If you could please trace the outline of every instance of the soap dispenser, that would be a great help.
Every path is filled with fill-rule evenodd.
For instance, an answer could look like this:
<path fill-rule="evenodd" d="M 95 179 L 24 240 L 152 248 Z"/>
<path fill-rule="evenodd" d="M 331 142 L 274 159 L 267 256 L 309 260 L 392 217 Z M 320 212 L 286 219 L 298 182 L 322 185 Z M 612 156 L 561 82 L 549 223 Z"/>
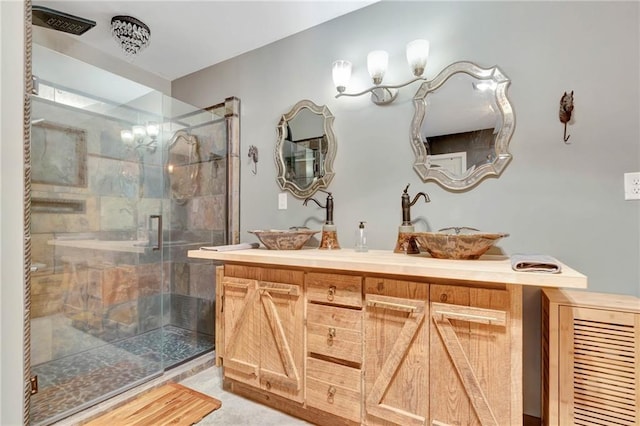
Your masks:
<path fill-rule="evenodd" d="M 321 205 L 316 199 L 309 197 L 304 200 L 303 205 L 306 206 L 309 201 L 313 201 L 320 207 L 326 209 L 326 219 L 324 224 L 322 227 L 321 241 L 319 249 L 340 249 L 337 233 L 337 228 L 333 221 L 333 217 L 334 201 L 331 192 L 319 190 L 328 194 L 325 206 Z"/>
<path fill-rule="evenodd" d="M 358 229 L 356 232 L 356 239 L 355 252 L 368 252 L 366 234 L 365 230 L 364 221 L 360 221 Z"/>
<path fill-rule="evenodd" d="M 417 193 L 412 201 L 410 201 L 410 197 L 407 191 L 408 191 L 409 184 L 407 184 L 401 197 L 402 215 L 402 224 L 399 226 L 397 242 L 394 251 L 395 253 L 418 254 L 420 251 L 412 234 L 415 230 L 415 229 L 411 222 L 410 207 L 414 205 L 422 195 L 427 203 L 430 201 L 428 195 L 422 192 Z"/>

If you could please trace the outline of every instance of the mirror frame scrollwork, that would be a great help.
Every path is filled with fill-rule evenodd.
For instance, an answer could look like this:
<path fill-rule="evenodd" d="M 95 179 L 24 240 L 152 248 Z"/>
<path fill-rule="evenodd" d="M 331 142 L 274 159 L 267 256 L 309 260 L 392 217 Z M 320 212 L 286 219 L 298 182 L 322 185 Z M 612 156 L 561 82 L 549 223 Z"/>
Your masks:
<path fill-rule="evenodd" d="M 432 180 L 451 190 L 464 190 L 474 186 L 487 176 L 499 176 L 511 159 L 511 155 L 508 151 L 508 146 L 515 127 L 515 118 L 512 107 L 506 95 L 506 91 L 510 83 L 510 79 L 496 66 L 489 68 L 482 68 L 471 62 L 462 61 L 451 64 L 444 69 L 433 79 L 421 84 L 413 99 L 415 110 L 411 128 L 411 143 L 415 156 L 414 169 L 424 182 Z M 502 124 L 495 138 L 495 158 L 493 162 L 484 164 L 476 168 L 472 172 L 459 177 L 454 176 L 446 171 L 428 167 L 427 151 L 422 134 L 422 127 L 427 114 L 427 95 L 437 89 L 456 73 L 465 73 L 479 80 L 488 80 L 496 83 L 495 96 L 495 102 L 499 109 L 502 116 Z"/>
<path fill-rule="evenodd" d="M 199 178 L 202 160 L 201 157 L 199 143 L 197 137 L 184 130 L 177 130 L 174 134 L 170 141 L 168 142 L 167 147 L 166 163 L 165 168 L 169 168 L 171 157 L 171 151 L 182 141 L 187 144 L 192 146 L 195 157 L 195 162 L 184 165 L 179 165 L 179 167 L 188 167 L 189 185 L 182 185 L 183 187 L 177 187 L 177 183 L 172 182 L 171 175 L 168 180 L 170 187 L 170 196 L 174 199 L 177 204 L 181 205 L 186 204 L 188 200 L 196 195 L 199 190 Z"/>
<path fill-rule="evenodd" d="M 333 129 L 334 117 L 326 105 L 320 106 L 309 100 L 301 100 L 288 112 L 282 116 L 278 124 L 277 129 L 278 136 L 275 148 L 275 160 L 277 168 L 277 181 L 281 189 L 290 191 L 293 195 L 299 198 L 305 198 L 310 196 L 320 189 L 326 189 L 334 176 L 333 163 L 336 154 L 337 146 L 335 135 Z M 323 128 L 327 143 L 327 152 L 323 162 L 323 174 L 316 179 L 307 187 L 302 188 L 286 177 L 287 170 L 285 161 L 283 155 L 283 146 L 288 134 L 288 122 L 292 120 L 303 108 L 307 108 L 313 113 L 322 116 L 324 120 Z"/>

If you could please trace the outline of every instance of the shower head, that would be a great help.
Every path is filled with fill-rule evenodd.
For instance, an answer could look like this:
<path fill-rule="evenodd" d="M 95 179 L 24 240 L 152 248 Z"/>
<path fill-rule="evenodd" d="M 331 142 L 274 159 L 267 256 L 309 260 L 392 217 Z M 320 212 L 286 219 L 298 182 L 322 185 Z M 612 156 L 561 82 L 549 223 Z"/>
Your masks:
<path fill-rule="evenodd" d="M 32 8 L 32 23 L 35 25 L 76 35 L 81 35 L 95 26 L 96 22 L 41 6 L 35 5 Z"/>

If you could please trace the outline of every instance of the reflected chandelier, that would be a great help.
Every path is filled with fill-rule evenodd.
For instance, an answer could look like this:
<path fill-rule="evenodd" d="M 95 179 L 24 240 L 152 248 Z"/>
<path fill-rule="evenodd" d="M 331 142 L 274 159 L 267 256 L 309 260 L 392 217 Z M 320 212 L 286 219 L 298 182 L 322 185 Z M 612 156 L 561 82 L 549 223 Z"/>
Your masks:
<path fill-rule="evenodd" d="M 111 31 L 112 35 L 120 45 L 127 56 L 133 57 L 149 45 L 150 33 L 149 27 L 141 21 L 133 17 L 129 16 L 120 15 L 114 16 L 111 20 Z"/>

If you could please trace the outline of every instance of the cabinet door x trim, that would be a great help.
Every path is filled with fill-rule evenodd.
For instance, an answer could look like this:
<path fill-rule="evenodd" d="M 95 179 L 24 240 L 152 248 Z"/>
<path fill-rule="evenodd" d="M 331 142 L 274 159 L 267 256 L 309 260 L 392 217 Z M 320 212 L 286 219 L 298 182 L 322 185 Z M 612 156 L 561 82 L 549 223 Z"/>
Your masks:
<path fill-rule="evenodd" d="M 261 282 L 259 288 L 261 295 L 261 301 L 269 325 L 271 329 L 284 371 L 284 375 L 269 371 L 261 370 L 261 373 L 266 380 L 276 381 L 284 386 L 292 387 L 298 392 L 301 387 L 301 383 L 299 374 L 296 368 L 291 348 L 290 347 L 279 315 L 272 296 L 271 292 L 284 295 L 298 295 L 297 287 L 292 286 L 288 288 L 276 287 L 269 287 L 267 283 Z"/>
<path fill-rule="evenodd" d="M 424 417 L 387 405 L 382 402 L 387 389 L 391 386 L 394 377 L 405 357 L 414 338 L 425 318 L 424 301 L 415 301 L 402 299 L 400 304 L 394 297 L 376 295 L 367 295 L 367 309 L 373 309 L 398 311 L 407 315 L 403 326 L 370 391 L 366 401 L 366 409 L 369 414 L 401 424 L 408 425 L 424 425 L 426 420 Z"/>
<path fill-rule="evenodd" d="M 431 313 L 432 319 L 462 383 L 473 407 L 482 425 L 499 425 L 495 415 L 482 389 L 478 379 L 460 341 L 457 336 L 451 320 L 458 320 L 491 325 L 506 326 L 506 312 L 496 310 L 472 307 L 444 304 L 431 302 Z"/>

